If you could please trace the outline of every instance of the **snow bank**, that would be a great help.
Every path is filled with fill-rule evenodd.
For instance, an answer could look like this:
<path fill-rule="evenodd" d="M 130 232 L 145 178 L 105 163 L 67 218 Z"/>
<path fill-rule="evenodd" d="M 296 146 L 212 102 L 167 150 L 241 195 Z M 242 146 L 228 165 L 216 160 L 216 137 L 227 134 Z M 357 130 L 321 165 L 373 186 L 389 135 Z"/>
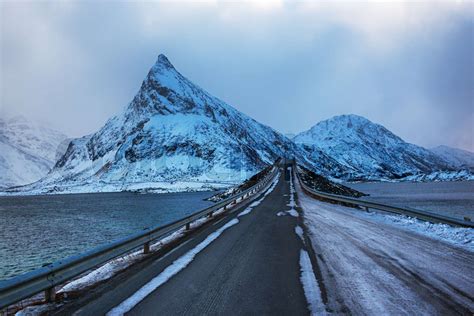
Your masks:
<path fill-rule="evenodd" d="M 454 246 L 474 252 L 474 229 L 470 228 L 454 227 L 446 224 L 436 223 L 432 223 L 420 220 L 416 218 L 395 214 L 389 214 L 374 212 L 367 212 L 335 204 L 325 203 L 305 196 L 305 203 L 309 203 L 317 208 L 324 208 L 324 210 L 339 212 L 350 213 L 350 215 L 358 218 L 370 220 L 372 222 L 383 223 L 401 229 L 419 234 L 454 245 Z"/>
<path fill-rule="evenodd" d="M 301 273 L 300 278 L 311 315 L 326 315 L 326 309 L 321 297 L 321 292 L 314 273 L 311 261 L 307 252 L 303 248 L 300 252 L 300 265 Z"/>
<path fill-rule="evenodd" d="M 115 259 L 86 274 L 79 278 L 68 283 L 59 290 L 58 293 L 76 291 L 83 289 L 91 285 L 108 279 L 117 273 L 125 269 L 146 256 L 141 249 L 137 251 Z M 168 244 L 184 236 L 185 229 L 183 228 L 154 243 L 150 247 L 150 251 L 156 251 Z M 202 225 L 205 221 L 195 222 L 195 225 Z"/>
<path fill-rule="evenodd" d="M 362 213 L 361 216 L 379 222 L 400 227 L 400 228 L 428 236 L 435 239 L 440 240 L 465 249 L 474 252 L 474 229 L 470 228 L 455 227 L 445 224 L 438 223 L 438 224 L 423 221 L 415 218 L 402 215 L 381 214 L 374 212 L 367 213 Z"/>

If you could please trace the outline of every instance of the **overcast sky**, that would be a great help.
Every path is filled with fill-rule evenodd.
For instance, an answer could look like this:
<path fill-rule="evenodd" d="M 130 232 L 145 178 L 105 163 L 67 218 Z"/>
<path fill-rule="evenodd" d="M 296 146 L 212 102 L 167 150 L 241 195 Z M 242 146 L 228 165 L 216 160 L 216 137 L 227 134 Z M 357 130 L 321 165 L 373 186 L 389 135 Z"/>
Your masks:
<path fill-rule="evenodd" d="M 111 116 L 118 113 L 130 102 L 159 53 L 164 53 L 181 73 L 214 95 L 257 120 L 285 133 L 296 133 L 307 129 L 319 121 L 338 114 L 352 113 L 361 115 L 382 124 L 406 140 L 427 147 L 445 144 L 474 151 L 474 2 L 467 1 L 399 3 L 377 2 L 318 2 L 276 1 L 217 1 L 172 2 L 49 2 L 1 1 L 1 39 L 0 115 L 5 117 L 20 114 L 30 119 L 41 121 L 72 136 L 80 136 L 96 131 Z"/>

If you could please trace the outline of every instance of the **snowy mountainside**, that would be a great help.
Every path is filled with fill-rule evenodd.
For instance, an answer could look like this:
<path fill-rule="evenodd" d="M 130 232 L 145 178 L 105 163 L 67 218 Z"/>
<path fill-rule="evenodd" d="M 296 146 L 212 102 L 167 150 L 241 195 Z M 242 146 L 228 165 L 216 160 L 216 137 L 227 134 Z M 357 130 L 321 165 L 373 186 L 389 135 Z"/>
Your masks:
<path fill-rule="evenodd" d="M 306 157 L 306 153 L 287 138 L 267 126 L 261 124 L 206 92 L 179 73 L 164 55 L 160 55 L 143 82 L 141 87 L 124 112 L 112 118 L 96 133 L 73 140 L 62 158 L 58 160 L 52 172 L 38 183 L 18 191 L 35 193 L 88 192 L 134 190 L 175 191 L 217 188 L 231 184 L 241 182 L 275 161 L 278 157 L 293 156 L 324 174 L 330 171 L 341 175 L 345 170 L 334 160 L 317 151 L 311 156 L 323 159 L 321 163 Z"/>
<path fill-rule="evenodd" d="M 374 123 L 363 117 L 355 115 L 340 115 L 320 122 L 307 131 L 299 134 L 292 140 L 310 150 L 320 150 L 332 158 L 352 172 L 346 180 L 390 180 L 403 178 L 416 175 L 425 175 L 440 171 L 451 173 L 455 170 L 442 158 L 430 151 L 421 147 L 406 142 L 382 126 Z"/>
<path fill-rule="evenodd" d="M 4 119 L 0 118 L 0 187 L 4 188 L 8 187 L 28 184 L 38 180 L 46 175 L 54 165 L 56 161 L 64 152 L 60 152 L 62 143 L 66 141 L 66 136 L 59 132 L 29 121 L 23 117 L 19 116 L 8 119 Z"/>
<path fill-rule="evenodd" d="M 429 150 L 442 158 L 446 161 L 451 165 L 459 169 L 465 169 L 469 170 L 474 171 L 474 153 L 469 151 L 464 150 L 443 145 L 441 145 Z"/>

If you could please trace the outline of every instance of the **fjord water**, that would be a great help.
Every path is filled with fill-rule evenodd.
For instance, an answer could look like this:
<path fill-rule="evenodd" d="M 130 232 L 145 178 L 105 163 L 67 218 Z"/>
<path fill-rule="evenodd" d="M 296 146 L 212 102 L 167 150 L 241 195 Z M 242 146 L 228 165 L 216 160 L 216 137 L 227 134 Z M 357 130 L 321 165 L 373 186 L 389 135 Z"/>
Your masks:
<path fill-rule="evenodd" d="M 465 216 L 469 217 L 474 221 L 474 181 L 455 181 L 451 182 L 399 182 L 395 183 L 389 182 L 353 183 L 345 184 L 355 189 L 371 195 L 363 198 L 365 199 L 397 206 L 404 206 L 422 210 L 431 211 L 443 215 L 462 219 Z"/>
<path fill-rule="evenodd" d="M 0 280 L 7 279 L 16 275 L 41 267 L 43 264 L 53 262 L 71 255 L 79 254 L 85 251 L 127 236 L 140 231 L 147 227 L 167 224 L 213 204 L 205 199 L 211 196 L 216 192 L 191 192 L 189 193 L 150 194 L 118 193 L 105 193 L 64 195 L 0 197 Z"/>

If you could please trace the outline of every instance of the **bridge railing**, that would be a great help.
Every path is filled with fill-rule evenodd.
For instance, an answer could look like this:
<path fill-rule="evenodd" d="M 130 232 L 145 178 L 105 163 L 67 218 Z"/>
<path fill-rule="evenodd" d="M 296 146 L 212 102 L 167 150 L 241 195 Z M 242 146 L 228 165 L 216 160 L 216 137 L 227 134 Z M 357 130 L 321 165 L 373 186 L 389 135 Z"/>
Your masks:
<path fill-rule="evenodd" d="M 0 281 L 0 310 L 13 304 L 44 291 L 46 301 L 53 301 L 55 296 L 54 288 L 115 258 L 119 257 L 140 247 L 143 247 L 144 254 L 149 252 L 151 242 L 159 240 L 184 227 L 189 230 L 193 222 L 204 217 L 212 217 L 213 213 L 221 209 L 227 209 L 227 207 L 251 196 L 254 196 L 264 191 L 270 186 L 278 172 L 277 162 L 266 176 L 253 186 L 239 193 L 225 199 L 209 207 L 195 213 L 189 216 L 166 225 L 148 228 L 143 231 L 106 245 L 95 248 L 87 252 L 61 260 L 38 269 L 12 278 L 4 281 Z"/>
<path fill-rule="evenodd" d="M 370 208 L 392 213 L 405 215 L 434 223 L 441 223 L 448 224 L 452 226 L 456 226 L 472 228 L 474 227 L 474 222 L 445 216 L 431 212 L 405 207 L 401 207 L 379 203 L 360 199 L 322 192 L 314 189 L 310 187 L 302 181 L 299 175 L 298 167 L 295 164 L 293 169 L 303 190 L 308 194 L 316 197 L 328 200 L 345 203 L 357 206 L 363 207 L 367 210 Z"/>

